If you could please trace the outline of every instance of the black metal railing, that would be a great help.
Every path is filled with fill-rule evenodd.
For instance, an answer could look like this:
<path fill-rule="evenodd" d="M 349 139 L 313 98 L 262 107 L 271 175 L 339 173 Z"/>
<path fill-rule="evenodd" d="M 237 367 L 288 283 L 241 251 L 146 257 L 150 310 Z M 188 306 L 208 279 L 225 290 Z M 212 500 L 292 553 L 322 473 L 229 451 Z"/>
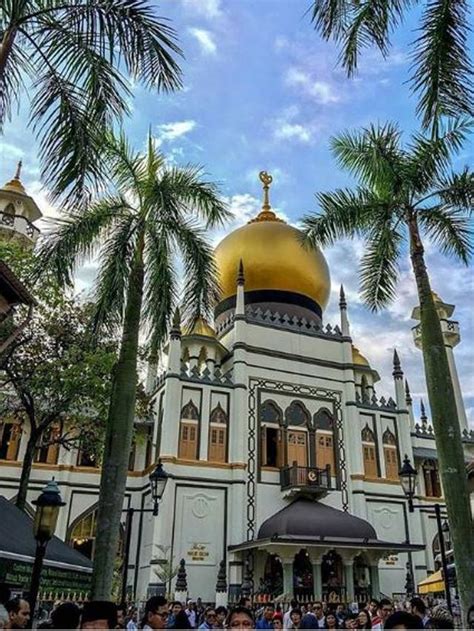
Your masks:
<path fill-rule="evenodd" d="M 21 215 L 17 215 L 4 212 L 0 212 L 0 225 L 7 226 L 21 233 L 26 235 L 33 240 L 38 236 L 40 232 L 38 228 L 31 223 L 27 218 Z"/>
<path fill-rule="evenodd" d="M 331 469 L 329 465 L 323 469 L 314 467 L 299 466 L 295 462 L 294 464 L 281 468 L 280 475 L 281 489 L 284 490 L 294 488 L 298 488 L 310 490 L 317 492 L 321 492 L 328 491 L 333 489 L 331 478 Z"/>

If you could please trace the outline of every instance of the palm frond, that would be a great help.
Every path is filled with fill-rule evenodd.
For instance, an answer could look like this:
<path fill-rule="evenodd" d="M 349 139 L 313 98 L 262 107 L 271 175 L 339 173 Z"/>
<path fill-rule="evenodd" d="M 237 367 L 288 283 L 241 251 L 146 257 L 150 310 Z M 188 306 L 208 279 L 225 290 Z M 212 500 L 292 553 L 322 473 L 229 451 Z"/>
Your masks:
<path fill-rule="evenodd" d="M 440 179 L 436 183 L 437 187 L 434 193 L 446 207 L 462 210 L 472 215 L 474 207 L 474 172 L 467 166 L 459 173 L 452 173 Z"/>
<path fill-rule="evenodd" d="M 420 133 L 414 134 L 409 145 L 408 171 L 416 190 L 422 193 L 430 187 L 436 179 L 442 177 L 446 170 L 450 166 L 452 156 L 460 151 L 473 127 L 472 121 L 465 119 L 449 120 L 436 139 Z"/>
<path fill-rule="evenodd" d="M 449 206 L 440 205 L 418 211 L 417 215 L 419 222 L 425 233 L 432 242 L 439 247 L 440 251 L 445 254 L 458 259 L 467 266 L 474 252 L 473 243 L 474 230 L 470 219 L 463 210 Z"/>
<path fill-rule="evenodd" d="M 385 125 L 371 126 L 359 132 L 346 132 L 336 137 L 331 139 L 331 148 L 339 164 L 361 180 L 365 185 L 376 188 L 380 191 L 393 191 L 401 187 L 403 179 L 404 157 L 400 147 L 400 131 L 396 125 L 391 123 L 386 123 Z"/>
<path fill-rule="evenodd" d="M 201 315 L 207 318 L 212 317 L 212 311 L 220 295 L 220 290 L 216 265 L 212 245 L 207 241 L 204 229 L 198 225 L 195 220 L 182 219 L 173 226 L 174 237 L 181 253 L 181 258 L 183 262 L 183 286 L 182 311 L 185 321 L 189 324 Z"/>
<path fill-rule="evenodd" d="M 178 302 L 178 289 L 179 285 L 176 270 L 176 259 L 172 235 L 168 234 L 167 226 L 160 224 L 154 224 L 150 222 L 147 229 L 144 255 L 146 270 L 144 293 L 144 305 L 143 318 L 149 332 L 149 346 L 152 352 L 158 348 L 166 337 L 169 325 L 174 309 Z"/>
<path fill-rule="evenodd" d="M 417 112 L 421 117 L 422 124 L 425 129 L 431 126 L 435 137 L 437 134 L 440 117 L 445 116 L 456 117 L 464 115 L 472 116 L 474 109 L 473 68 L 469 55 L 468 35 L 469 31 L 469 0 L 428 0 L 422 17 L 419 37 L 415 41 L 412 55 L 414 63 L 411 84 L 414 91 L 419 97 Z"/>
<path fill-rule="evenodd" d="M 159 183 L 159 188 L 163 194 L 164 198 L 173 199 L 183 214 L 198 217 L 205 221 L 207 227 L 214 227 L 222 225 L 231 216 L 224 201 L 219 195 L 217 185 L 202 179 L 202 168 L 193 166 L 179 167 L 173 167 L 167 169 L 162 173 Z"/>
<path fill-rule="evenodd" d="M 117 189 L 124 193 L 132 193 L 141 199 L 144 193 L 143 188 L 146 184 L 147 180 L 147 170 L 146 161 L 141 154 L 132 147 L 123 131 L 118 134 L 107 133 L 104 139 L 104 161 Z"/>
<path fill-rule="evenodd" d="M 44 232 L 37 251 L 37 264 L 36 274 L 40 274 L 46 271 L 51 271 L 62 285 L 73 286 L 73 273 L 77 266 L 85 260 L 90 259 L 97 250 L 100 244 L 99 240 L 107 231 L 116 219 L 123 215 L 128 209 L 126 201 L 122 197 L 112 198 L 108 197 L 92 205 L 84 211 L 68 213 L 69 216 L 50 221 L 50 229 Z"/>
<path fill-rule="evenodd" d="M 330 193 L 317 193 L 316 197 L 320 208 L 320 213 L 316 215 L 310 215 L 303 218 L 303 226 L 305 233 L 305 237 L 311 244 L 324 246 L 331 245 L 340 238 L 353 237 L 363 235 L 369 227 L 374 213 L 378 211 L 383 202 L 375 193 L 366 188 L 360 187 L 353 191 L 349 189 L 339 189 Z"/>
<path fill-rule="evenodd" d="M 403 236 L 394 226 L 392 213 L 388 210 L 385 216 L 381 215 L 366 236 L 366 250 L 360 265 L 360 287 L 363 300 L 372 311 L 376 311 L 386 306 L 393 301 L 396 295 L 396 288 L 399 272 L 398 264 Z"/>
<path fill-rule="evenodd" d="M 130 213 L 121 216 L 116 219 L 110 234 L 100 250 L 98 269 L 98 274 L 94 289 L 94 309 L 93 320 L 94 330 L 98 331 L 104 328 L 114 329 L 121 324 L 124 311 L 126 291 L 130 274 L 131 261 L 136 247 L 136 217 Z"/>
<path fill-rule="evenodd" d="M 122 58 L 130 75 L 143 83 L 149 88 L 168 91 L 181 87 L 181 73 L 173 55 L 183 55 L 177 43 L 176 33 L 165 18 L 158 17 L 149 3 L 142 0 L 95 0 L 93 3 L 87 0 L 71 0 L 67 3 L 73 6 L 73 10 L 57 11 L 55 18 L 63 23 L 64 27 L 77 35 L 86 35 L 113 64 Z"/>
<path fill-rule="evenodd" d="M 321 34 L 324 39 L 329 40 L 332 36 L 336 41 L 341 38 L 350 22 L 350 18 L 352 14 L 351 7 L 352 3 L 348 0 L 314 0 L 311 11 L 312 16 L 311 18 L 315 28 Z"/>

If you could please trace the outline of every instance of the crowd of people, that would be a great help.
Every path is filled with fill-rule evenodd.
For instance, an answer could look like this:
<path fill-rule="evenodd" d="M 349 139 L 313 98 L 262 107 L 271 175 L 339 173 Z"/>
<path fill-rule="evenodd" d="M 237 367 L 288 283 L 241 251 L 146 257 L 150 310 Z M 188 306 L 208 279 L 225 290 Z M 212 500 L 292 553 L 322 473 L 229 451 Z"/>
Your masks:
<path fill-rule="evenodd" d="M 199 598 L 196 602 L 189 600 L 185 605 L 178 601 L 169 603 L 163 596 L 152 596 L 145 604 L 143 611 L 106 601 L 88 601 L 81 607 L 71 602 L 58 603 L 53 609 L 47 619 L 38 624 L 36 628 L 49 629 L 125 629 L 129 631 L 163 629 L 232 629 L 237 630 L 262 629 L 280 629 L 284 630 L 303 629 L 371 629 L 375 630 L 402 629 L 455 629 L 453 619 L 447 609 L 440 605 L 429 610 L 422 598 L 412 598 L 407 608 L 396 608 L 390 599 L 372 600 L 357 612 L 347 610 L 343 604 L 331 605 L 318 601 L 301 605 L 296 601 L 292 601 L 290 606 L 285 612 L 280 604 L 266 603 L 262 608 L 259 604 L 256 609 L 249 598 L 242 598 L 238 605 L 228 609 L 223 606 L 205 606 Z M 0 606 L 0 628 L 11 629 L 31 628 L 31 614 L 29 604 L 25 599 L 17 597 Z M 474 629 L 474 606 L 468 611 L 468 628 Z"/>

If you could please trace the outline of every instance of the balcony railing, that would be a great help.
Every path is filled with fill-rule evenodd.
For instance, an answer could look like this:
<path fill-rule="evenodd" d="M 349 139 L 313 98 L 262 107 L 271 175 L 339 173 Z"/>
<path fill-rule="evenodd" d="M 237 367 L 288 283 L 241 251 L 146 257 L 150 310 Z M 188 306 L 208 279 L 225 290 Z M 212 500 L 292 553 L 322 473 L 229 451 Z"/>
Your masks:
<path fill-rule="evenodd" d="M 40 233 L 39 229 L 34 226 L 25 216 L 11 214 L 3 212 L 0 212 L 0 230 L 5 228 L 23 235 L 30 239 L 31 241 L 35 242 Z"/>
<path fill-rule="evenodd" d="M 298 490 L 308 491 L 314 494 L 321 495 L 325 494 L 334 488 L 331 479 L 331 469 L 329 465 L 324 469 L 313 467 L 300 466 L 294 463 L 293 464 L 282 468 L 280 473 L 281 489 L 282 491 L 291 489 Z"/>

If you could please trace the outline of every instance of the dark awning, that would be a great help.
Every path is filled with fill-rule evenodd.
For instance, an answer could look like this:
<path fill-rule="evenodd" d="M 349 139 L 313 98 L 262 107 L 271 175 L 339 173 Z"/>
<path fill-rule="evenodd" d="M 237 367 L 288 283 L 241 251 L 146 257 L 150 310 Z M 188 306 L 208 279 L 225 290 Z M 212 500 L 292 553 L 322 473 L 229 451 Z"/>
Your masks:
<path fill-rule="evenodd" d="M 365 520 L 317 501 L 303 498 L 299 498 L 270 517 L 260 526 L 257 539 L 234 546 L 229 546 L 229 550 L 235 551 L 260 547 L 282 545 L 298 546 L 376 549 L 387 551 L 412 551 L 424 549 L 424 545 L 389 542 L 378 540 L 376 532 L 372 525 Z"/>
<path fill-rule="evenodd" d="M 423 447 L 413 447 L 413 453 L 415 458 L 426 459 L 437 460 L 438 458 L 436 449 L 427 448 Z"/>
<path fill-rule="evenodd" d="M 27 514 L 19 509 L 4 497 L 0 495 L 0 558 L 16 560 L 33 563 L 36 549 L 36 542 L 33 535 L 33 521 Z M 57 537 L 53 537 L 49 543 L 46 552 L 44 564 L 48 566 L 90 573 L 92 569 L 92 562 L 82 554 L 62 541 Z"/>

